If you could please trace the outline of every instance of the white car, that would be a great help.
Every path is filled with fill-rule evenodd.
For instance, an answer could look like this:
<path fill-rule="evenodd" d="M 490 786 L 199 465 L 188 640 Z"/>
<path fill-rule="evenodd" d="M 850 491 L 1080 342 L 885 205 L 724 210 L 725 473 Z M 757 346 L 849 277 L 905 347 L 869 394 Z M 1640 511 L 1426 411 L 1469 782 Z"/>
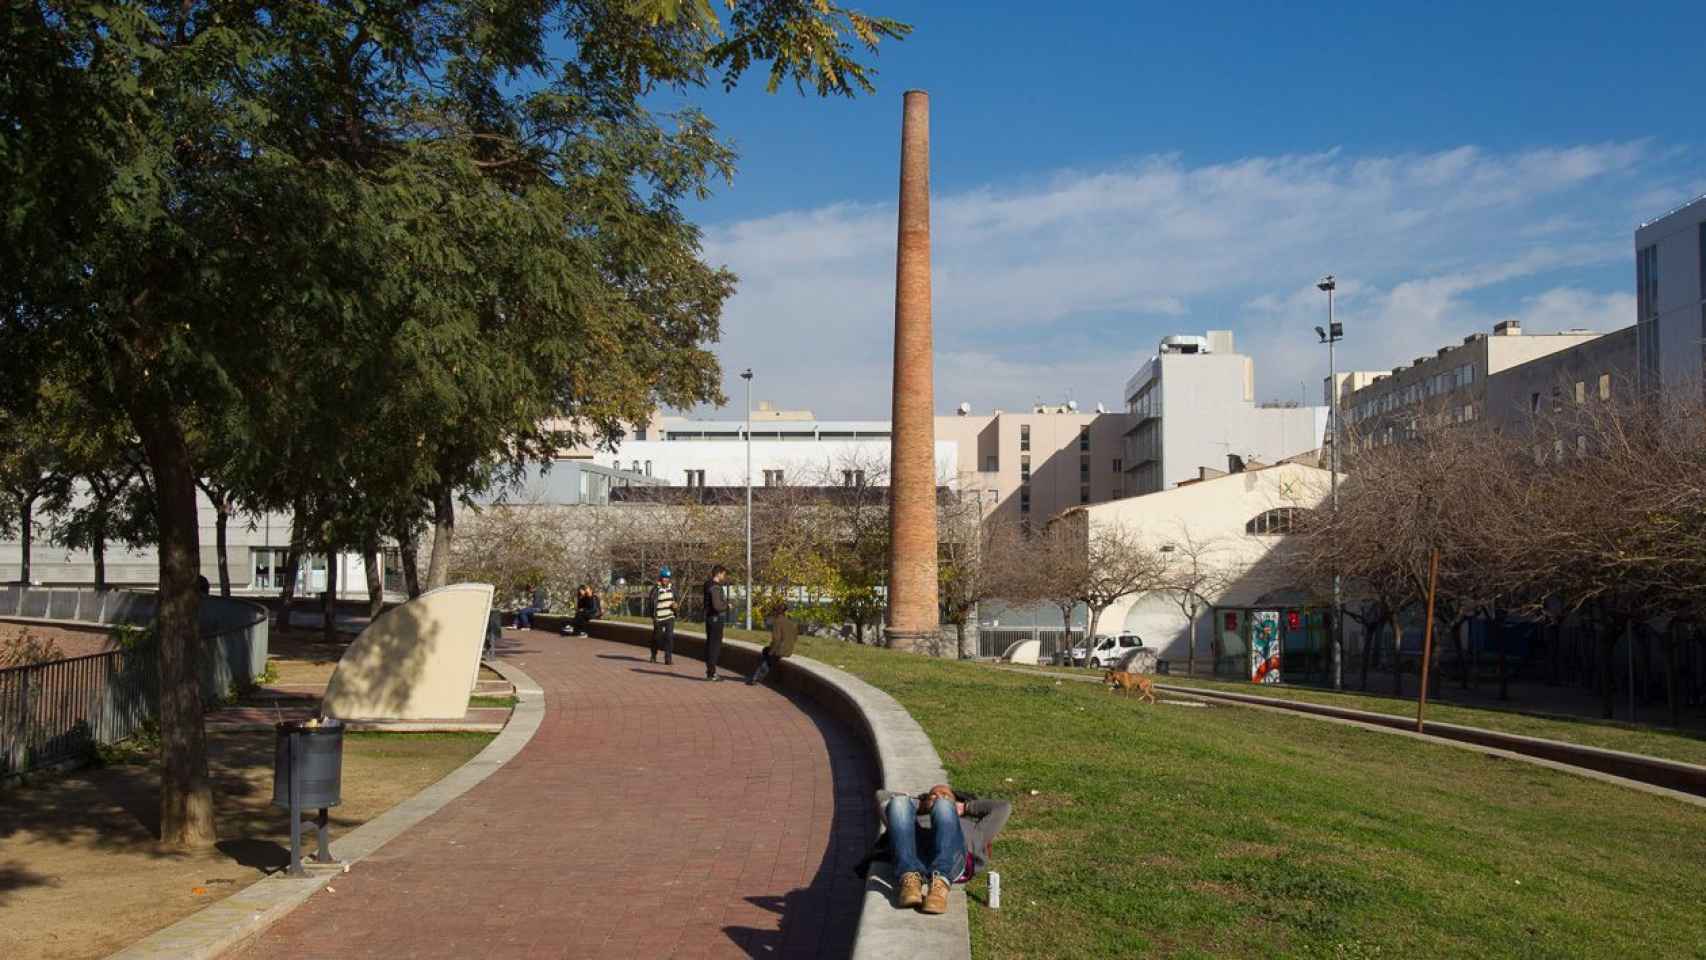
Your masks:
<path fill-rule="evenodd" d="M 1093 668 L 1104 669 L 1111 667 L 1134 650 L 1144 646 L 1143 639 L 1134 633 L 1122 633 L 1115 636 L 1100 635 L 1094 638 L 1094 643 L 1088 654 L 1088 665 Z M 1072 650 L 1074 665 L 1084 664 L 1086 659 L 1085 645 L 1080 644 Z"/>

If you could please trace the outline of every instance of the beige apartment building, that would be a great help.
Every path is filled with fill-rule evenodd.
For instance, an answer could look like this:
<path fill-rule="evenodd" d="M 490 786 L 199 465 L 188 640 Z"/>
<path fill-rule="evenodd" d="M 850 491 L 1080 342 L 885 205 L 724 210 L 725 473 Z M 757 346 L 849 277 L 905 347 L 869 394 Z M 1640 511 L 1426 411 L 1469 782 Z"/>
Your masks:
<path fill-rule="evenodd" d="M 1440 348 L 1435 355 L 1415 358 L 1411 364 L 1398 366 L 1359 389 L 1352 389 L 1341 395 L 1341 428 L 1347 453 L 1401 441 L 1413 435 L 1423 416 L 1454 423 L 1475 421 L 1491 415 L 1501 418 L 1511 414 L 1503 403 L 1495 410 L 1488 407 L 1488 380 L 1510 369 L 1596 340 L 1601 333 L 1578 329 L 1546 334 L 1526 334 L 1517 320 L 1498 323 L 1491 334 L 1476 333 L 1466 336 L 1460 344 Z"/>
<path fill-rule="evenodd" d="M 966 412 L 936 418 L 936 440 L 954 444 L 958 466 L 954 483 L 964 496 L 978 498 L 985 517 L 1013 522 L 1043 521 L 1071 507 L 1107 501 L 1125 496 L 1121 441 L 1130 419 L 1125 413 L 1081 412 L 1074 404 L 1038 405 L 1027 413 L 996 411 L 982 416 Z"/>

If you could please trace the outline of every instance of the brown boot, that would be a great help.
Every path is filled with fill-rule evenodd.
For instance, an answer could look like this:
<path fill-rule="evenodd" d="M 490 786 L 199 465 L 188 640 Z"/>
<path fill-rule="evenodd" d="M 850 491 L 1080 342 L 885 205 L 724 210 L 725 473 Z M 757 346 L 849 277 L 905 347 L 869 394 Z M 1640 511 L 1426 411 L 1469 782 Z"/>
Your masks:
<path fill-rule="evenodd" d="M 896 903 L 899 908 L 916 908 L 924 901 L 922 886 L 923 881 L 921 874 L 914 872 L 908 872 L 901 876 Z"/>
<path fill-rule="evenodd" d="M 926 914 L 943 914 L 947 911 L 950 886 L 949 882 L 940 875 L 933 875 L 931 879 L 928 894 L 923 898 L 922 912 Z"/>

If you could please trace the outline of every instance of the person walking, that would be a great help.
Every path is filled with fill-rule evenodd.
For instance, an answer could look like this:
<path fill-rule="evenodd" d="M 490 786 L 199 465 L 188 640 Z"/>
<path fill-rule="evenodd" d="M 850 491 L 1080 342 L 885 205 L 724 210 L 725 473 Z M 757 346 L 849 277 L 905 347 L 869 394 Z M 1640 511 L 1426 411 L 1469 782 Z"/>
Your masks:
<path fill-rule="evenodd" d="M 728 569 L 720 564 L 713 567 L 710 578 L 704 583 L 703 594 L 706 634 L 705 661 L 708 681 L 721 681 L 717 669 L 724 629 L 724 623 L 729 607 L 725 585 Z"/>
<path fill-rule="evenodd" d="M 778 663 L 792 654 L 798 638 L 798 626 L 787 614 L 787 604 L 779 600 L 766 614 L 770 624 L 771 642 L 762 650 L 760 660 L 751 676 L 745 681 L 748 686 L 757 684 Z"/>
<path fill-rule="evenodd" d="M 673 646 L 675 633 L 676 601 L 670 569 L 663 566 L 659 572 L 657 581 L 648 594 L 648 608 L 653 620 L 653 630 L 650 654 L 650 661 L 656 664 L 660 641 L 664 648 L 666 665 L 673 665 Z"/>

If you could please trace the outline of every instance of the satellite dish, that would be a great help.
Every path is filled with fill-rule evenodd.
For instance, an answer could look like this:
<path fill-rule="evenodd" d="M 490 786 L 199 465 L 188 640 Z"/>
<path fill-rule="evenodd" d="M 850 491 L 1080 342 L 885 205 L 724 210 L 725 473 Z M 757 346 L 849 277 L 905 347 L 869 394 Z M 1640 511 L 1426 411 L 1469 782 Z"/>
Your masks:
<path fill-rule="evenodd" d="M 1078 411 L 1078 403 L 1074 399 L 1067 402 L 1067 409 L 1074 412 Z"/>
<path fill-rule="evenodd" d="M 958 407 L 958 411 L 959 415 L 964 416 L 968 415 L 972 412 L 972 408 L 970 402 L 961 402 Z"/>

